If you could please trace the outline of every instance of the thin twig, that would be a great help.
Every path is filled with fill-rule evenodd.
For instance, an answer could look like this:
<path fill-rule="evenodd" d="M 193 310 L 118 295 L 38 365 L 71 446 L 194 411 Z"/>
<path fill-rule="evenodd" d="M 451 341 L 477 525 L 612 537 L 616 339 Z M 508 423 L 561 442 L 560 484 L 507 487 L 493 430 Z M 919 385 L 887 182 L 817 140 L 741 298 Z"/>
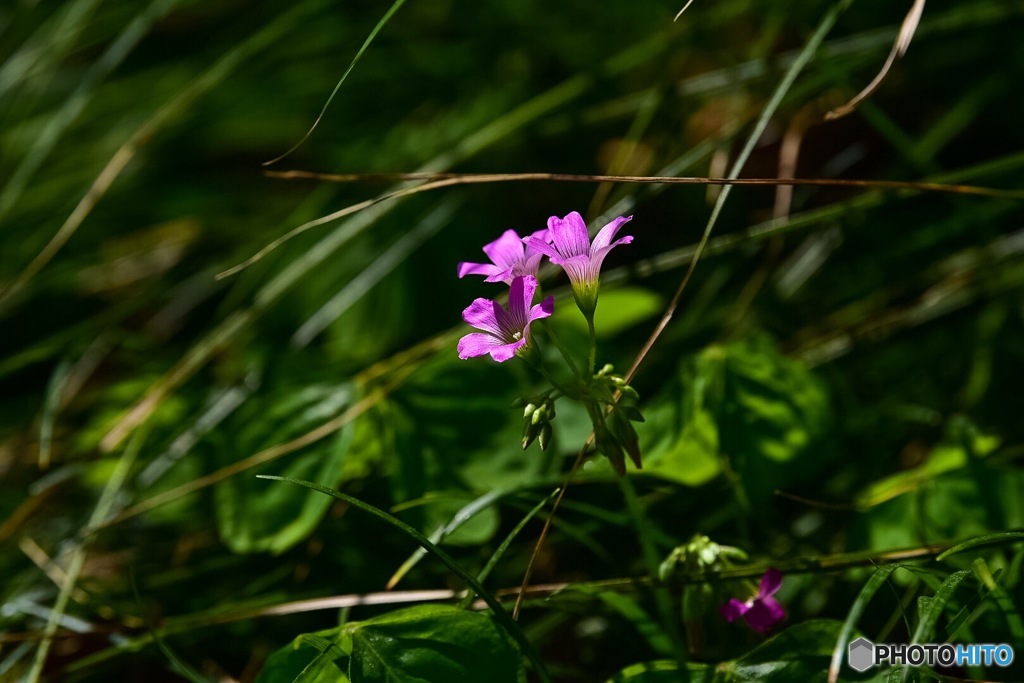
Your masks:
<path fill-rule="evenodd" d="M 916 181 L 901 181 L 862 179 L 809 178 L 751 178 L 578 174 L 537 172 L 507 173 L 441 173 L 421 172 L 399 173 L 357 173 L 345 174 L 323 173 L 301 170 L 265 171 L 267 177 L 288 180 L 306 179 L 340 183 L 422 181 L 438 184 L 429 187 L 419 186 L 397 191 L 402 194 L 457 185 L 509 182 L 556 181 L 554 182 L 661 184 L 707 185 L 810 186 L 848 187 L 965 194 L 1014 199 L 1024 199 L 1024 190 L 991 188 L 977 186 Z"/>

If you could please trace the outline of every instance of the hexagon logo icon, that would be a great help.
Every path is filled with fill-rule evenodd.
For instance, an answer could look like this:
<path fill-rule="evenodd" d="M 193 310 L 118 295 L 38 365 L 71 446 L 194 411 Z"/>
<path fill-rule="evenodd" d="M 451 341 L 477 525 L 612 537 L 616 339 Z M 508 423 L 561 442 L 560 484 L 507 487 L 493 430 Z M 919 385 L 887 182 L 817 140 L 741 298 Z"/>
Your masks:
<path fill-rule="evenodd" d="M 851 642 L 848 647 L 848 660 L 851 667 L 859 672 L 863 672 L 874 665 L 874 644 L 865 638 L 861 637 Z"/>

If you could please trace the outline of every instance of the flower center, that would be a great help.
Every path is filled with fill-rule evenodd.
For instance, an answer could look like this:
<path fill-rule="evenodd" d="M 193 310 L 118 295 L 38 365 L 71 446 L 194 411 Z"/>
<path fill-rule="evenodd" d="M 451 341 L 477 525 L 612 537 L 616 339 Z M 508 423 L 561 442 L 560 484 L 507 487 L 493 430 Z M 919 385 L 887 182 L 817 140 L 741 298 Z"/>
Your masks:
<path fill-rule="evenodd" d="M 517 331 L 512 334 L 513 341 L 517 341 L 521 339 L 522 339 L 522 332 L 518 331 Z"/>

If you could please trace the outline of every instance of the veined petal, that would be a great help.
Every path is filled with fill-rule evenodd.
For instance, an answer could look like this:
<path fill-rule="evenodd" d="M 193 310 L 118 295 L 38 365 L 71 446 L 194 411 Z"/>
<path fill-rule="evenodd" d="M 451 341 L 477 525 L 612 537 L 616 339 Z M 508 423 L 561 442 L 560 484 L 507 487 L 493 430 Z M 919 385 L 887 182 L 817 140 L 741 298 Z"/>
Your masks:
<path fill-rule="evenodd" d="M 492 264 L 471 263 L 467 262 L 460 262 L 458 265 L 458 277 L 461 278 L 467 275 L 484 275 L 490 277 L 503 270 Z"/>
<path fill-rule="evenodd" d="M 560 256 L 566 260 L 578 255 L 586 255 L 590 253 L 590 240 L 586 225 L 581 215 L 574 211 L 566 215 L 564 219 L 553 216 L 549 218 L 548 225 L 554 245 Z"/>
<path fill-rule="evenodd" d="M 554 296 L 550 296 L 538 304 L 533 306 L 530 312 L 527 324 L 527 328 L 531 321 L 548 317 L 553 314 L 554 302 Z"/>
<path fill-rule="evenodd" d="M 527 249 L 539 254 L 547 256 L 556 264 L 560 264 L 562 259 L 555 247 L 548 242 L 533 236 L 524 239 Z"/>
<path fill-rule="evenodd" d="M 536 277 L 539 270 L 539 267 L 544 255 L 540 253 L 536 253 L 527 257 L 521 264 L 512 268 L 509 282 L 512 276 L 519 275 L 528 275 Z"/>
<path fill-rule="evenodd" d="M 725 603 L 720 606 L 719 611 L 724 620 L 731 623 L 731 622 L 747 613 L 752 608 L 748 605 L 734 598 Z"/>
<path fill-rule="evenodd" d="M 458 354 L 461 359 L 467 359 L 480 356 L 487 354 L 495 347 L 501 345 L 501 342 L 493 336 L 485 333 L 471 333 L 462 337 L 458 343 Z"/>
<path fill-rule="evenodd" d="M 519 268 L 519 266 L 512 266 L 502 270 L 495 266 L 495 273 L 485 278 L 485 282 L 491 283 L 502 282 L 509 284 Z"/>
<path fill-rule="evenodd" d="M 508 229 L 499 238 L 483 247 L 483 251 L 492 261 L 495 265 L 502 269 L 510 267 L 524 258 L 524 246 L 518 234 L 514 230 Z"/>
<path fill-rule="evenodd" d="M 769 568 L 763 576 L 760 582 L 758 598 L 765 598 L 773 595 L 781 588 L 783 574 L 775 568 Z"/>
<path fill-rule="evenodd" d="M 527 341 L 525 335 L 523 338 L 507 344 L 493 346 L 489 351 L 492 358 L 498 362 L 503 362 L 513 357 L 518 349 L 526 345 Z"/>
<path fill-rule="evenodd" d="M 632 219 L 632 216 L 621 216 L 611 221 L 600 230 L 594 239 L 590 249 L 591 254 L 602 248 L 609 246 L 621 226 Z"/>
<path fill-rule="evenodd" d="M 532 276 L 515 276 L 510 285 L 508 309 L 508 313 L 515 332 L 522 334 L 528 322 L 528 312 L 537 287 L 537 280 Z"/>
<path fill-rule="evenodd" d="M 633 240 L 633 236 L 625 236 L 606 246 L 594 251 L 591 255 L 589 261 L 589 267 L 593 277 L 595 279 L 599 276 L 604 260 L 608 253 L 615 247 L 624 244 L 630 244 Z"/>
<path fill-rule="evenodd" d="M 503 336 L 501 315 L 508 316 L 498 303 L 484 298 L 477 298 L 463 312 L 463 320 L 475 328 L 488 332 L 499 337 Z"/>
<path fill-rule="evenodd" d="M 560 264 L 568 276 L 571 283 L 586 283 L 596 280 L 599 269 L 593 269 L 591 266 L 591 260 L 589 256 L 584 254 L 575 256 L 565 260 Z"/>

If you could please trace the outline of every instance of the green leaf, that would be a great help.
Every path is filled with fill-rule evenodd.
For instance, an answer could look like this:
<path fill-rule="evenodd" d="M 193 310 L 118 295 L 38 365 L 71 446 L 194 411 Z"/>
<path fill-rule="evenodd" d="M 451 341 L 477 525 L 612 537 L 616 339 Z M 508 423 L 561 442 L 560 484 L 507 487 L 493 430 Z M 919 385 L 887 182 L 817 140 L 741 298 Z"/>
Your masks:
<path fill-rule="evenodd" d="M 291 487 L 275 487 L 271 490 L 250 476 L 240 476 L 227 479 L 216 486 L 215 494 L 217 517 L 220 535 L 232 550 L 239 553 L 269 552 L 280 553 L 300 542 L 312 533 L 330 506 L 330 500 L 311 492 Z M 225 464 L 303 435 L 341 413 L 357 398 L 351 385 L 316 385 L 298 389 L 287 384 L 263 397 L 255 397 L 226 422 L 211 440 Z M 363 465 L 346 458 L 355 428 L 350 424 L 333 437 L 315 442 L 305 449 L 258 468 L 257 472 L 305 478 L 330 487 L 337 486 L 349 476 L 361 473 Z"/>
<path fill-rule="evenodd" d="M 663 660 L 658 660 L 630 665 L 609 679 L 607 683 L 676 683 L 680 680 L 679 671 L 679 666 L 675 661 Z M 712 668 L 692 664 L 688 666 L 691 683 L 705 683 L 711 681 Z"/>
<path fill-rule="evenodd" d="M 856 519 L 853 536 L 858 545 L 871 548 L 906 547 L 937 539 L 987 537 L 995 529 L 1018 528 L 1024 526 L 1024 500 L 1018 495 L 1024 486 L 1024 473 L 1014 468 L 997 466 L 983 459 L 970 468 L 944 474 L 918 488 L 912 489 L 873 507 Z M 968 541 L 969 545 L 951 548 L 944 553 L 944 559 L 985 543 L 996 543 L 1006 539 L 994 539 L 990 541 Z M 949 514 L 949 510 L 956 510 L 957 514 Z"/>
<path fill-rule="evenodd" d="M 937 560 L 942 561 L 952 556 L 980 546 L 999 543 L 1000 544 L 1024 541 L 1024 531 L 1007 531 L 980 536 L 960 543 L 945 551 L 938 556 Z"/>
<path fill-rule="evenodd" d="M 888 564 L 878 568 L 864 586 L 851 607 L 839 633 L 833 653 L 829 671 L 829 681 L 837 681 L 840 669 L 847 651 L 848 642 L 857 622 L 863 613 L 871 599 L 880 587 L 887 581 L 889 577 L 900 565 L 896 564 Z"/>
<path fill-rule="evenodd" d="M 999 440 L 995 437 L 982 434 L 971 434 L 969 443 L 965 441 L 959 434 L 950 434 L 930 452 L 924 462 L 918 466 L 883 478 L 873 483 L 857 496 L 858 505 L 868 507 L 893 498 L 908 491 L 916 489 L 945 473 L 951 472 L 965 468 L 968 464 L 972 453 L 980 458 L 986 456 L 999 446 Z"/>
<path fill-rule="evenodd" d="M 258 678 L 258 683 L 283 683 L 301 680 L 305 683 L 416 683 L 440 681 L 455 683 L 524 683 L 526 679 L 518 651 L 491 616 L 446 605 L 423 605 L 388 613 L 366 621 L 354 622 L 326 631 L 299 636 L 292 644 L 272 655 Z M 309 646 L 315 647 L 321 654 L 310 661 L 308 651 L 304 658 L 311 663 L 296 673 L 300 659 L 292 655 Z"/>
<path fill-rule="evenodd" d="M 712 346 L 682 364 L 680 378 L 657 397 L 652 408 L 644 408 L 649 423 L 637 427 L 645 457 L 645 471 L 688 485 L 702 484 L 720 473 L 719 456 L 726 455 L 740 475 L 754 504 L 766 504 L 776 488 L 810 477 L 827 463 L 830 453 L 827 437 L 832 422 L 825 384 L 802 363 L 782 355 L 768 338 L 758 337 L 722 346 Z"/>
<path fill-rule="evenodd" d="M 351 683 L 410 683 L 424 681 L 514 683 L 525 683 L 525 673 L 517 650 L 488 615 L 447 606 L 418 606 L 349 627 L 353 645 L 349 669 Z"/>
<path fill-rule="evenodd" d="M 655 441 L 652 445 L 644 448 L 644 473 L 662 478 L 688 486 L 696 486 L 706 483 L 718 475 L 721 469 L 718 457 L 719 444 L 717 427 L 711 415 L 705 411 L 698 411 L 676 431 L 665 427 L 673 418 L 674 408 L 663 404 L 654 406 L 647 414 L 648 422 L 636 427 L 643 445 L 645 436 Z"/>

